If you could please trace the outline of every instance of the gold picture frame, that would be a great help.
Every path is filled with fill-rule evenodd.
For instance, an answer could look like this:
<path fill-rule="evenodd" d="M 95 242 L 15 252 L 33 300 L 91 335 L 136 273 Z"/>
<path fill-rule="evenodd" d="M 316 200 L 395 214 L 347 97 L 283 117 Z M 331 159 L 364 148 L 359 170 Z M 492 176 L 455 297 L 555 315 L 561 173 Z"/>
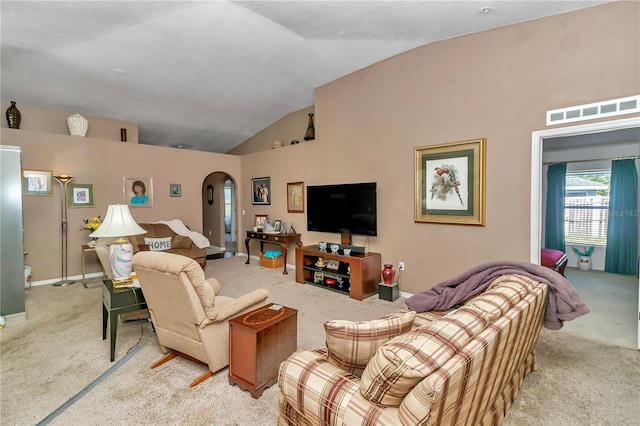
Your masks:
<path fill-rule="evenodd" d="M 415 149 L 415 208 L 414 222 L 472 225 L 485 226 L 485 164 L 486 138 L 419 147 Z"/>
<path fill-rule="evenodd" d="M 304 182 L 291 182 L 287 184 L 287 209 L 289 213 L 304 213 Z"/>

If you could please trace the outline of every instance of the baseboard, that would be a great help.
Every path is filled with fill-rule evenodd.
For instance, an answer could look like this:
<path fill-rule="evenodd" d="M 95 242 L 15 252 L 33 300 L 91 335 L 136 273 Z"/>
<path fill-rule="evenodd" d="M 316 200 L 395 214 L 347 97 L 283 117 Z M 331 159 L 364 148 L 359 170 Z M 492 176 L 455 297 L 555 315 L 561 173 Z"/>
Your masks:
<path fill-rule="evenodd" d="M 32 281 L 31 287 L 53 284 L 59 282 L 63 278 L 54 278 L 52 279 L 36 281 Z M 85 274 L 85 279 L 97 277 L 102 277 L 104 273 L 100 272 L 92 273 Z M 78 283 L 82 284 L 82 275 L 77 275 L 73 276 L 66 277 L 71 280 L 75 280 L 77 284 Z"/>

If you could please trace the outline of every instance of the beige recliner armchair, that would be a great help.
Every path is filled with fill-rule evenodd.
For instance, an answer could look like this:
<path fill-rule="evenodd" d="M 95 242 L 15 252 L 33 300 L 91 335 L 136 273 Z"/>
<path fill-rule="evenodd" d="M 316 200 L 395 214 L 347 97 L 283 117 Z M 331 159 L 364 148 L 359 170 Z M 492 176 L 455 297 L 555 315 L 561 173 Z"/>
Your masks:
<path fill-rule="evenodd" d="M 229 330 L 228 319 L 265 305 L 269 294 L 266 289 L 259 289 L 235 299 L 218 295 L 221 286 L 215 278 L 205 279 L 204 272 L 195 260 L 184 256 L 160 252 L 150 252 L 140 251 L 133 256 L 133 266 L 141 286 L 159 342 L 167 355 L 152 365 L 151 369 L 161 365 L 177 356 L 181 356 L 208 366 L 209 370 L 190 384 L 192 388 L 229 364 Z"/>

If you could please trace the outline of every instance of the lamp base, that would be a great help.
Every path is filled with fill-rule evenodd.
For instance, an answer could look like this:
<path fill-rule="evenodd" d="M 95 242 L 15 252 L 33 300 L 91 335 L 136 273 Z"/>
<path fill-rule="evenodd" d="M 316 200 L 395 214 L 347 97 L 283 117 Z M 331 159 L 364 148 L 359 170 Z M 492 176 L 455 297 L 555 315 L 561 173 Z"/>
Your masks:
<path fill-rule="evenodd" d="M 75 280 L 62 280 L 58 282 L 51 284 L 54 286 L 66 286 L 72 284 L 76 282 Z"/>
<path fill-rule="evenodd" d="M 114 288 L 125 287 L 129 287 L 133 282 L 133 280 L 129 278 L 127 279 L 114 279 L 116 278 L 112 279 L 112 284 Z"/>

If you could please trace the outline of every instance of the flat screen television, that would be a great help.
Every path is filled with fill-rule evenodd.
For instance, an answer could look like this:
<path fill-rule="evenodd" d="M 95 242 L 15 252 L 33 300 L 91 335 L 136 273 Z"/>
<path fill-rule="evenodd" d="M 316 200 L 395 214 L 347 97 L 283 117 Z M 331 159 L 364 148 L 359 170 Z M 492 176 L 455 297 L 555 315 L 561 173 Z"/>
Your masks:
<path fill-rule="evenodd" d="M 311 186 L 307 186 L 307 230 L 320 232 L 337 233 L 348 235 L 377 236 L 377 185 L 375 181 L 366 183 L 357 183 Z"/>

